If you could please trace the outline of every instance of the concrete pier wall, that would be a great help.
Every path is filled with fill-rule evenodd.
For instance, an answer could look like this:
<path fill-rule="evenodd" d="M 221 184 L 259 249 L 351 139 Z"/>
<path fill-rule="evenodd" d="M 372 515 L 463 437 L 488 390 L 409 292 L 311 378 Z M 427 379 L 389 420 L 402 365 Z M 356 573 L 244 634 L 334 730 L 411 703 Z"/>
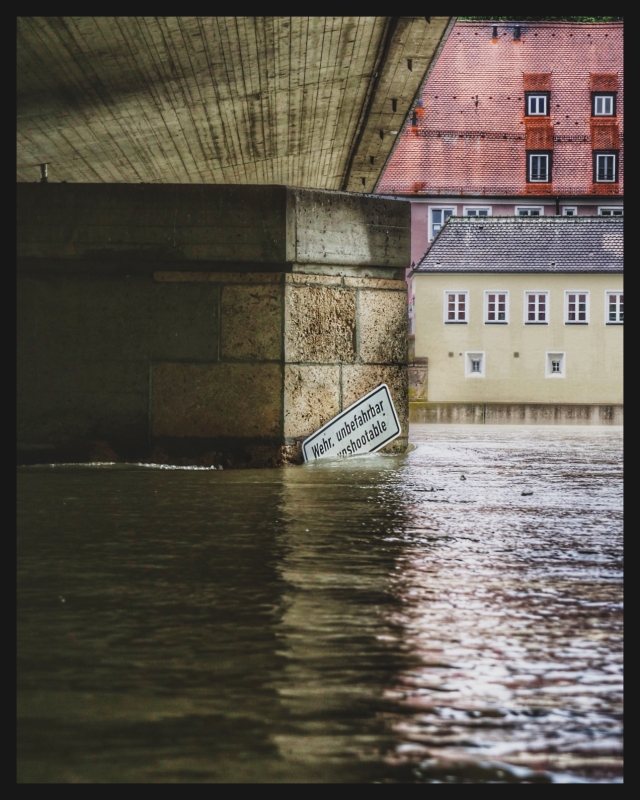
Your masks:
<path fill-rule="evenodd" d="M 274 186 L 218 186 L 18 184 L 18 458 L 21 463 L 66 460 L 150 459 L 176 463 L 220 463 L 226 466 L 264 466 L 300 461 L 300 441 L 333 416 L 382 381 L 389 383 L 404 432 L 390 447 L 395 451 L 406 448 L 408 426 L 406 269 L 410 247 L 410 205 L 402 201 Z"/>
<path fill-rule="evenodd" d="M 511 424 L 574 425 L 623 425 L 623 405 L 585 404 L 517 404 L 511 403 L 499 404 L 495 403 L 413 402 L 409 402 L 409 419 L 413 423 L 474 424 Z"/>

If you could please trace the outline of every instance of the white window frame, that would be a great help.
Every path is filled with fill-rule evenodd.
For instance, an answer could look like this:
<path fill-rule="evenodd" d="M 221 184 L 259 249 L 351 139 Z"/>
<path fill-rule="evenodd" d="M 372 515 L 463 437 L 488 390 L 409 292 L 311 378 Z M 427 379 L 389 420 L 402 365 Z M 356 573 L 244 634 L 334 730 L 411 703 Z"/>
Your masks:
<path fill-rule="evenodd" d="M 550 157 L 548 153 L 528 153 L 529 162 L 528 167 L 529 183 L 539 182 L 542 183 L 551 183 L 550 168 Z M 533 168 L 532 159 L 535 158 L 542 158 L 546 159 L 546 169 L 544 178 L 533 178 Z M 614 165 L 614 175 L 615 173 L 615 163 Z"/>
<path fill-rule="evenodd" d="M 446 290 L 444 293 L 444 301 L 443 305 L 444 311 L 444 318 L 443 320 L 445 324 L 469 324 L 469 290 Z M 448 319 L 448 314 L 449 310 L 448 305 L 449 302 L 448 295 L 453 294 L 457 296 L 455 301 L 456 309 L 455 308 L 456 318 L 459 313 L 459 295 L 465 295 L 465 319 L 463 320 L 458 319 L 452 320 Z"/>
<path fill-rule="evenodd" d="M 439 210 L 443 212 L 447 211 L 451 211 L 451 215 L 455 217 L 457 210 L 457 206 L 437 205 L 428 205 L 428 238 L 429 242 L 433 241 L 435 237 L 433 230 L 432 212 Z M 444 221 L 441 225 L 445 225 Z"/>
<path fill-rule="evenodd" d="M 614 102 L 614 94 L 596 94 L 594 98 L 593 109 L 593 116 L 605 117 L 609 117 L 613 116 Z M 597 107 L 599 101 L 604 101 L 609 99 L 610 105 L 610 111 L 602 111 L 598 112 Z"/>
<path fill-rule="evenodd" d="M 549 99 L 547 94 L 539 93 L 541 94 L 533 93 L 527 94 L 527 111 L 526 116 L 548 116 L 548 111 L 547 104 Z M 544 107 L 543 111 L 532 111 L 532 101 L 536 100 L 538 104 L 541 99 L 544 101 Z"/>
<path fill-rule="evenodd" d="M 620 310 L 619 309 L 620 303 L 616 302 L 616 314 L 617 318 L 616 321 L 609 321 L 609 299 L 610 295 L 624 295 L 624 291 L 622 288 L 615 290 L 605 290 L 605 325 L 609 325 L 611 326 L 624 324 L 624 320 L 619 319 Z M 624 300 L 623 302 L 623 308 L 624 306 Z M 624 314 L 624 309 L 622 313 Z"/>
<path fill-rule="evenodd" d="M 590 295 L 589 290 L 572 290 L 565 290 L 564 319 L 566 325 L 586 325 L 590 324 Z M 585 310 L 585 320 L 582 321 L 578 320 L 569 320 L 569 295 L 582 295 L 580 294 L 586 295 Z"/>
<path fill-rule="evenodd" d="M 624 216 L 623 211 L 623 206 L 598 206 L 598 215 L 605 216 L 602 212 L 609 211 L 621 211 L 621 214 L 616 214 L 615 216 Z M 614 216 L 613 214 L 606 214 L 606 216 Z"/>
<path fill-rule="evenodd" d="M 509 290 L 485 290 L 484 299 L 484 324 L 491 325 L 505 325 L 509 324 Z M 503 321 L 496 320 L 492 321 L 488 319 L 489 309 L 488 307 L 489 303 L 489 294 L 505 294 L 505 320 Z"/>
<path fill-rule="evenodd" d="M 532 216 L 531 214 L 521 215 L 519 211 L 539 211 L 539 216 L 544 216 L 544 207 L 538 206 L 515 206 L 515 216 Z"/>
<path fill-rule="evenodd" d="M 566 378 L 566 351 L 547 351 L 545 354 L 545 377 L 548 378 L 562 379 Z M 552 362 L 560 360 L 560 372 L 552 372 Z"/>
<path fill-rule="evenodd" d="M 478 218 L 478 215 L 469 215 L 468 211 L 487 211 L 486 215 L 481 216 L 492 216 L 492 206 L 463 206 L 463 216 L 473 216 Z"/>
<path fill-rule="evenodd" d="M 466 351 L 464 359 L 465 369 L 465 378 L 485 378 L 485 351 Z M 472 372 L 472 360 L 480 360 L 480 372 Z"/>
<path fill-rule="evenodd" d="M 525 290 L 524 293 L 523 314 L 524 320 L 523 319 L 525 325 L 549 325 L 550 309 L 550 294 L 548 290 Z M 533 321 L 528 320 L 528 295 L 532 294 L 537 295 L 546 295 L 545 310 L 546 319 L 542 321 L 537 320 Z M 537 299 L 536 304 L 536 315 L 540 314 L 538 306 L 539 301 Z"/>
<path fill-rule="evenodd" d="M 616 183 L 617 161 L 617 154 L 613 153 L 596 153 L 595 158 L 596 161 L 595 168 L 594 182 L 599 183 Z M 599 168 L 599 158 L 613 158 L 613 177 L 610 179 L 602 179 L 598 178 Z"/>
<path fill-rule="evenodd" d="M 562 209 L 562 216 L 577 216 L 578 214 L 577 207 L 573 206 L 563 206 Z M 567 212 L 572 212 L 570 213 Z"/>

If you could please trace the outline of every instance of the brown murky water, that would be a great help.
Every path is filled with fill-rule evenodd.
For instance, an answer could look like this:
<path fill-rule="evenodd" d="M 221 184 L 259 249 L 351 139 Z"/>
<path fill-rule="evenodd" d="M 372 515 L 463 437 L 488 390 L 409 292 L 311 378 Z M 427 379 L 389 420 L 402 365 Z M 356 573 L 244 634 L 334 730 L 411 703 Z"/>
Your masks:
<path fill-rule="evenodd" d="M 27 782 L 377 781 L 382 782 L 606 782 L 622 780 L 622 593 L 621 428 L 417 426 L 411 430 L 416 448 L 404 457 L 370 456 L 269 471 L 232 471 L 68 466 L 20 468 L 18 479 L 18 781 Z"/>

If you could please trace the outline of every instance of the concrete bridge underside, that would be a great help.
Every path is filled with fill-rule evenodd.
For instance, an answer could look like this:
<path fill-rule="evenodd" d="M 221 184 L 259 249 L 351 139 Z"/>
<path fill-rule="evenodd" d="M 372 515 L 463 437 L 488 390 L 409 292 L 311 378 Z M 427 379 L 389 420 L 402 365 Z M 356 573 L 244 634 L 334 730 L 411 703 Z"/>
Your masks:
<path fill-rule="evenodd" d="M 19 17 L 17 27 L 17 180 L 25 183 L 39 180 L 39 164 L 48 163 L 50 181 L 124 183 L 281 184 L 312 188 L 372 192 L 417 93 L 451 28 L 452 17 Z"/>

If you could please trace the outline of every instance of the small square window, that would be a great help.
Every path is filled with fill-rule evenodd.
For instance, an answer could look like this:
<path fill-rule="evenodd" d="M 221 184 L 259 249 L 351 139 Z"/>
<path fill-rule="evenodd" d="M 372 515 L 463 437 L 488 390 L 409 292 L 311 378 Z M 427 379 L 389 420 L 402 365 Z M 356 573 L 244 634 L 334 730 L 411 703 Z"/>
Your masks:
<path fill-rule="evenodd" d="M 594 161 L 594 173 L 593 180 L 598 183 L 609 182 L 617 182 L 617 153 L 599 153 L 594 151 L 593 157 Z"/>
<path fill-rule="evenodd" d="M 485 374 L 484 356 L 484 352 L 465 352 L 465 377 L 476 378 L 484 378 Z"/>
<path fill-rule="evenodd" d="M 551 378 L 564 378 L 566 373 L 565 370 L 565 352 L 546 352 L 546 377 Z"/>
<path fill-rule="evenodd" d="M 526 93 L 526 116 L 544 116 L 548 115 L 548 105 L 549 97 L 548 93 Z"/>
<path fill-rule="evenodd" d="M 616 116 L 616 93 L 592 93 L 592 116 Z"/>
<path fill-rule="evenodd" d="M 623 293 L 618 291 L 606 291 L 605 310 L 605 323 L 609 325 L 619 324 L 623 324 L 624 318 L 624 300 Z"/>
<path fill-rule="evenodd" d="M 548 324 L 548 292 L 525 292 L 525 309 L 524 307 L 525 324 Z"/>
<path fill-rule="evenodd" d="M 565 206 L 562 209 L 562 216 L 577 216 L 577 207 Z"/>
<path fill-rule="evenodd" d="M 468 291 L 447 291 L 445 294 L 445 309 L 444 319 L 445 323 L 462 323 L 466 324 L 468 321 Z"/>
<path fill-rule="evenodd" d="M 604 216 L 616 216 L 623 217 L 623 207 L 599 207 L 598 214 Z"/>
<path fill-rule="evenodd" d="M 565 324 L 589 324 L 589 291 L 584 291 L 570 290 L 565 292 Z"/>
<path fill-rule="evenodd" d="M 533 153 L 531 152 L 527 154 L 527 182 L 536 182 L 547 183 L 551 181 L 551 152 L 545 152 Z"/>
<path fill-rule="evenodd" d="M 516 207 L 515 212 L 517 216 L 543 216 L 543 207 Z"/>
<path fill-rule="evenodd" d="M 431 208 L 429 218 L 430 229 L 429 234 L 429 241 L 433 240 L 440 231 L 442 227 L 449 218 L 456 213 L 456 207 L 449 207 L 447 208 Z"/>
<path fill-rule="evenodd" d="M 491 207 L 464 207 L 464 215 L 470 217 L 486 217 L 491 215 Z"/>
<path fill-rule="evenodd" d="M 508 324 L 508 292 L 505 290 L 485 291 L 485 324 Z"/>

